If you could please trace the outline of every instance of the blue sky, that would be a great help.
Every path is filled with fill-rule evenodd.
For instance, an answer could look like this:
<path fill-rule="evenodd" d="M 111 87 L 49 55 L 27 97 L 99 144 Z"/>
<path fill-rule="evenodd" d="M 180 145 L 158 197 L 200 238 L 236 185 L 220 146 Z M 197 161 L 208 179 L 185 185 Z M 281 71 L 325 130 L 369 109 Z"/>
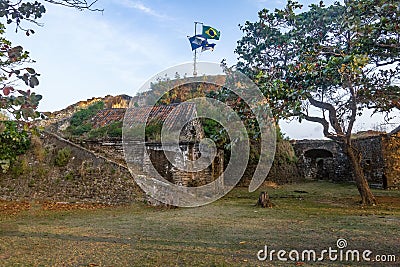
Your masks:
<path fill-rule="evenodd" d="M 186 62 L 192 61 L 193 56 L 187 36 L 194 33 L 194 21 L 200 21 L 221 31 L 221 38 L 212 52 L 208 51 L 199 54 L 199 60 L 218 63 L 225 58 L 230 66 L 237 60 L 234 50 L 242 34 L 238 26 L 248 20 L 253 21 L 257 20 L 257 12 L 263 8 L 273 9 L 283 7 L 285 2 L 280 0 L 242 0 L 228 1 L 214 0 L 192 1 L 174 0 L 170 1 L 152 0 L 99 0 L 95 7 L 104 9 L 104 12 L 81 12 L 73 9 L 46 4 L 47 12 L 40 21 L 44 26 L 25 25 L 33 28 L 37 33 L 27 38 L 23 32 L 15 33 L 12 28 L 8 28 L 7 37 L 15 44 L 20 44 L 31 53 L 31 57 L 37 61 L 34 66 L 37 72 L 41 73 L 40 82 L 37 92 L 44 96 L 38 110 L 52 111 L 61 109 L 78 101 L 97 96 L 124 94 L 134 95 L 142 85 L 152 76 L 169 67 Z M 322 137 L 321 128 L 315 124 L 292 124 L 282 126 L 291 138 L 315 138 Z M 299 1 L 306 5 L 311 1 Z M 368 127 L 360 124 L 359 128 Z"/>

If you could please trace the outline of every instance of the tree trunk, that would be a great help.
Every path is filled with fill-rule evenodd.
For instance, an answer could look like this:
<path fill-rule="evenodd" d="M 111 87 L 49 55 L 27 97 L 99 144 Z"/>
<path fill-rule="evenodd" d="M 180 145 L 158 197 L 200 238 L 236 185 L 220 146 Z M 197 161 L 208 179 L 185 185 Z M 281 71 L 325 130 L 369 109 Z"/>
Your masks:
<path fill-rule="evenodd" d="M 258 200 L 257 205 L 262 207 L 263 208 L 272 208 L 273 205 L 271 201 L 270 200 L 269 196 L 267 192 L 260 192 L 260 194 Z"/>
<path fill-rule="evenodd" d="M 365 177 L 363 170 L 360 163 L 360 159 L 359 156 L 354 149 L 351 143 L 351 141 L 349 141 L 344 144 L 345 148 L 345 152 L 347 155 L 350 161 L 353 170 L 354 176 L 355 181 L 359 192 L 362 199 L 362 205 L 375 205 L 378 203 L 377 202 L 370 189 L 366 178 Z"/>

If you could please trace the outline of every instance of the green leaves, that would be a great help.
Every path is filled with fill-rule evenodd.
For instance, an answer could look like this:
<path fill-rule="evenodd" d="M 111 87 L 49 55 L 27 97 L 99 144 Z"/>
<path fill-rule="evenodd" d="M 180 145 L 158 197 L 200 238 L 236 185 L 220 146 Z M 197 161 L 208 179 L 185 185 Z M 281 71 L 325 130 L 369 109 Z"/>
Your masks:
<path fill-rule="evenodd" d="M 10 1 L 0 1 L 0 18 L 5 18 L 7 23 L 10 24 L 14 23 L 17 25 L 16 29 L 22 29 L 21 25 L 22 21 L 26 20 L 35 23 L 35 20 L 41 18 L 46 11 L 46 10 L 43 4 L 37 1 L 33 2 L 26 2 L 18 1 L 14 2 Z M 35 31 L 29 30 L 25 30 L 28 36 Z"/>
<path fill-rule="evenodd" d="M 19 79 L 27 86 L 33 88 L 39 85 L 38 75 L 40 76 L 32 67 L 25 67 L 21 68 L 20 65 L 29 60 L 28 52 L 24 51 L 21 46 L 12 46 L 10 41 L 0 38 L 0 64 L 2 68 L 2 72 L 0 75 L 0 81 L 2 84 L 2 88 L 0 91 L 0 109 L 7 109 L 10 113 L 14 115 L 14 118 L 19 120 L 21 119 L 28 120 L 31 118 L 37 118 L 41 115 L 35 111 L 38 106 L 39 102 L 42 98 L 42 96 L 31 92 L 30 90 L 18 89 L 22 87 L 21 84 L 15 84 L 15 78 Z M 8 85 L 12 82 L 13 86 Z"/>
<path fill-rule="evenodd" d="M 7 172 L 8 169 L 11 163 L 15 160 L 17 156 L 22 154 L 29 148 L 30 144 L 30 139 L 27 132 L 23 130 L 18 128 L 17 122 L 7 121 L 1 121 L 0 124 L 0 167 L 3 172 Z"/>
<path fill-rule="evenodd" d="M 263 10 L 259 12 L 259 19 L 255 22 L 246 22 L 241 28 L 244 34 L 235 51 L 239 56 L 238 69 L 251 77 L 262 90 L 268 101 L 274 115 L 277 119 L 295 116 L 300 119 L 309 119 L 310 99 L 318 100 L 311 103 L 325 103 L 332 107 L 332 117 L 328 120 L 323 116 L 311 120 L 325 124 L 335 125 L 335 132 L 339 135 L 345 130 L 350 135 L 358 108 L 378 106 L 387 111 L 400 105 L 395 92 L 400 92 L 400 88 L 393 83 L 400 77 L 400 66 L 394 67 L 384 73 L 381 66 L 395 66 L 400 62 L 400 17 L 398 1 L 387 1 L 347 0 L 344 5 L 339 3 L 326 7 L 322 4 L 313 4 L 307 12 L 296 12 L 301 7 L 295 2 L 289 1 L 284 9 L 273 11 Z M 322 113 L 327 109 L 321 109 Z"/>

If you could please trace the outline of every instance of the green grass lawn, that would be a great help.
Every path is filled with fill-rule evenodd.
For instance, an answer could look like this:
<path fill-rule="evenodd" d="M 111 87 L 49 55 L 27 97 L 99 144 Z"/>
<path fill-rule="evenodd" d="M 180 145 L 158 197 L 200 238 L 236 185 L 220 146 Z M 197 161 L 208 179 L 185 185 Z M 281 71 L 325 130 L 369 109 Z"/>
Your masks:
<path fill-rule="evenodd" d="M 262 188 L 256 192 L 250 194 L 246 188 L 237 188 L 215 203 L 197 208 L 160 209 L 140 204 L 121 207 L 106 207 L 93 209 L 51 210 L 44 210 L 40 203 L 30 203 L 30 207 L 23 211 L 11 213 L 3 210 L 0 214 L 0 266 L 396 266 L 400 265 L 400 191 L 372 190 L 381 204 L 375 207 L 361 207 L 358 203 L 359 197 L 355 185 L 321 182 L 286 185 L 276 189 Z M 337 262 L 323 261 L 322 263 L 304 262 L 259 261 L 256 253 L 266 245 L 271 249 L 297 250 L 312 249 L 319 251 L 331 247 L 336 250 L 336 241 L 340 238 L 346 239 L 348 244 L 346 249 L 371 250 L 374 254 L 393 254 L 398 258 L 396 263 Z M 260 191 L 268 191 L 274 204 L 273 209 L 263 209 L 255 206 Z"/>

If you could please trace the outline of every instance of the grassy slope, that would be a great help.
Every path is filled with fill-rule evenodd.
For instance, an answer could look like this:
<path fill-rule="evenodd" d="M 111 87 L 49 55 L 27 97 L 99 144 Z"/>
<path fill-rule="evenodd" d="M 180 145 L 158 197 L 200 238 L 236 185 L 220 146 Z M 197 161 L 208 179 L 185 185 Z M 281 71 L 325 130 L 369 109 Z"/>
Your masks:
<path fill-rule="evenodd" d="M 358 195 L 354 185 L 345 185 L 322 182 L 286 185 L 277 189 L 267 188 L 275 207 L 271 209 L 263 209 L 253 206 L 256 202 L 259 192 L 249 193 L 246 188 L 237 188 L 222 199 L 210 205 L 189 209 L 161 209 L 149 207 L 140 204 L 124 207 L 111 207 L 92 210 L 68 210 L 47 211 L 42 209 L 40 204 L 32 203 L 29 209 L 13 215 L 0 213 L 0 266 L 194 266 L 295 266 L 295 263 L 267 262 L 258 262 L 255 254 L 267 244 L 270 248 L 291 250 L 336 248 L 336 239 L 344 238 L 348 241 L 349 249 L 369 249 L 378 254 L 396 254 L 400 257 L 398 246 L 400 242 L 400 191 L 374 190 L 382 204 L 376 207 L 363 208 L 357 205 Z M 346 266 L 352 263 L 325 263 L 315 266 Z M 296 266 L 308 266 L 313 264 L 299 262 Z M 296 193 L 295 190 L 307 191 L 307 193 Z M 394 266 L 392 262 L 382 266 Z"/>

